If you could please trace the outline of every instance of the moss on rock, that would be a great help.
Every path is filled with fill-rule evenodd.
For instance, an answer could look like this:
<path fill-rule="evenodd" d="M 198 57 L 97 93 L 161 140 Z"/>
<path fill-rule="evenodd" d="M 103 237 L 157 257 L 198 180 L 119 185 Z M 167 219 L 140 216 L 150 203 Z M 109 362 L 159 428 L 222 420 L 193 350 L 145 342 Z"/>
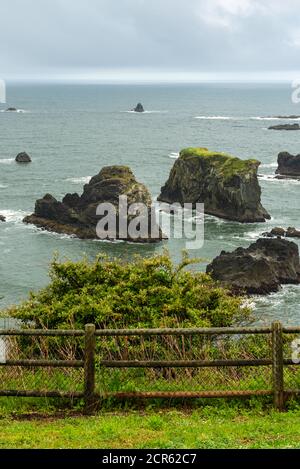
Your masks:
<path fill-rule="evenodd" d="M 243 160 L 222 152 L 211 151 L 206 148 L 187 148 L 182 150 L 172 169 L 168 180 L 162 188 L 158 200 L 163 202 L 170 203 L 178 202 L 183 205 L 185 203 L 205 203 L 205 212 L 219 217 L 242 222 L 262 222 L 271 217 L 260 203 L 261 191 L 257 177 L 257 172 L 260 162 L 254 159 Z"/>

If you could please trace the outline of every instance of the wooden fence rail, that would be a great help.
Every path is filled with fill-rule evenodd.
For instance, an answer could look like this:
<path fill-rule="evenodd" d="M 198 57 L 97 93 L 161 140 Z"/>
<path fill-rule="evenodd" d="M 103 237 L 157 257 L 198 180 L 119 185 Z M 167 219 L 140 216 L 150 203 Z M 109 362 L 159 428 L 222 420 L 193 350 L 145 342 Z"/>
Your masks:
<path fill-rule="evenodd" d="M 45 397 L 75 397 L 84 399 L 86 413 L 92 413 L 98 400 L 104 397 L 131 398 L 199 398 L 273 396 L 274 405 L 277 410 L 282 411 L 288 396 L 300 394 L 300 389 L 290 390 L 284 388 L 284 366 L 295 365 L 293 359 L 284 359 L 283 348 L 283 334 L 293 334 L 300 333 L 300 327 L 283 327 L 280 322 L 275 322 L 269 327 L 248 327 L 163 329 L 128 329 L 96 330 L 94 324 L 87 324 L 84 330 L 70 330 L 4 329 L 0 330 L 0 338 L 14 336 L 84 337 L 84 360 L 47 360 L 43 359 L 15 360 L 6 359 L 0 361 L 0 367 L 43 367 L 82 368 L 84 372 L 83 392 L 25 390 L 11 390 L 1 389 L 1 379 L 0 382 L 0 396 Z M 253 390 L 185 391 L 115 392 L 97 393 L 95 389 L 95 375 L 96 341 L 97 337 L 137 336 L 141 337 L 148 336 L 183 336 L 204 335 L 215 336 L 244 335 L 247 334 L 265 334 L 270 336 L 272 347 L 272 356 L 267 359 L 233 359 L 194 360 L 104 360 L 100 362 L 101 367 L 112 368 L 180 368 L 235 367 L 247 367 L 272 366 L 272 389 Z"/>

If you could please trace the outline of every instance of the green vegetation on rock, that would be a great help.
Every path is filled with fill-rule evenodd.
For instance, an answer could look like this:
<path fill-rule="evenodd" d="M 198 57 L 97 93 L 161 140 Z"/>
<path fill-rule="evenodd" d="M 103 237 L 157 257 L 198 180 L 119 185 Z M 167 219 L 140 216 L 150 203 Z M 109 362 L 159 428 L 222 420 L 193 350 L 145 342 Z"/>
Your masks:
<path fill-rule="evenodd" d="M 261 162 L 255 159 L 242 160 L 224 152 L 211 151 L 203 147 L 195 148 L 191 147 L 184 149 L 180 152 L 180 157 L 184 160 L 190 159 L 194 157 L 199 157 L 207 161 L 211 165 L 213 165 L 216 170 L 221 177 L 227 179 L 237 174 L 241 175 L 246 174 L 254 170 L 256 172 L 257 168 Z"/>

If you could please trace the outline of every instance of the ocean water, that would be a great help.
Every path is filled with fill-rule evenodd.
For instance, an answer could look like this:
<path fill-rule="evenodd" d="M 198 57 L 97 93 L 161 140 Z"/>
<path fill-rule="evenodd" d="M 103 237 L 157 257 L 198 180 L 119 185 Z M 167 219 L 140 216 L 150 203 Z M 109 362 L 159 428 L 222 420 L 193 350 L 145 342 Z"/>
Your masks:
<path fill-rule="evenodd" d="M 1 145 L 0 158 L 0 213 L 7 217 L 7 223 L 0 223 L 0 298 L 0 308 L 18 302 L 27 297 L 29 291 L 38 289 L 48 283 L 48 266 L 55 252 L 62 258 L 78 259 L 84 255 L 92 258 L 100 252 L 128 258 L 137 253 L 147 256 L 167 247 L 177 263 L 185 246 L 186 239 L 171 239 L 158 245 L 140 245 L 79 240 L 71 237 L 46 232 L 22 223 L 22 217 L 33 212 L 35 200 L 48 192 L 60 199 L 67 192 L 81 192 L 84 184 L 105 165 L 124 164 L 131 166 L 138 180 L 146 184 L 155 198 L 159 193 L 180 150 L 188 146 L 204 146 L 216 150 L 229 152 L 243 159 L 255 157 L 262 162 L 259 170 L 263 204 L 273 217 L 268 223 L 242 224 L 226 221 L 210 216 L 205 216 L 205 242 L 201 249 L 191 251 L 191 255 L 204 260 L 197 268 L 204 270 L 207 262 L 224 250 L 232 250 L 239 246 L 247 246 L 258 238 L 261 233 L 276 225 L 300 227 L 299 215 L 300 181 L 274 179 L 277 155 L 281 151 L 300 153 L 300 132 L 283 132 L 267 130 L 272 121 L 261 118 L 275 115 L 300 114 L 300 104 L 296 105 L 291 102 L 291 89 L 288 85 L 260 84 L 202 84 L 196 85 L 24 85 L 7 86 L 8 104 L 24 112 L 12 113 L 0 112 Z M 277 294 L 251 299 L 257 323 L 268 322 L 276 318 L 287 324 L 300 324 L 300 286 L 286 286 Z M 19 151 L 27 151 L 34 161 L 29 165 L 18 165 L 13 161 Z M 128 112 L 139 100 L 148 112 L 142 114 Z M 6 106 L 0 105 L 3 112 Z"/>

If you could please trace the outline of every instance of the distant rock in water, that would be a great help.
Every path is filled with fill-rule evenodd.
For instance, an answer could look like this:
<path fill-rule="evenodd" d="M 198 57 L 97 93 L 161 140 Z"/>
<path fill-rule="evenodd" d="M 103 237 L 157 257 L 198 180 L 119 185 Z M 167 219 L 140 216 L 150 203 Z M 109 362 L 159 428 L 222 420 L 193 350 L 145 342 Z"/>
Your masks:
<path fill-rule="evenodd" d="M 299 253 L 298 246 L 293 242 L 278 238 L 274 239 L 265 239 L 261 238 L 247 248 L 238 248 L 232 252 L 227 252 L 223 251 L 207 267 L 207 271 L 214 279 L 219 281 L 230 288 L 236 293 L 261 294 L 267 294 L 279 290 L 281 284 L 300 284 L 300 272 Z"/>
<path fill-rule="evenodd" d="M 6 109 L 6 112 L 16 112 L 17 110 L 18 109 L 14 107 L 10 107 Z"/>
<path fill-rule="evenodd" d="M 98 205 L 102 203 L 111 204 L 116 208 L 116 232 L 103 227 L 101 239 L 116 239 L 137 242 L 156 242 L 162 239 L 163 235 L 159 227 L 156 223 L 155 210 L 152 206 L 151 196 L 145 185 L 137 182 L 130 168 L 126 166 L 109 166 L 104 168 L 85 185 L 81 197 L 76 193 L 66 195 L 61 202 L 56 200 L 52 195 L 46 194 L 43 198 L 36 201 L 34 214 L 24 218 L 24 223 L 30 223 L 50 231 L 76 236 L 83 239 L 99 239 L 99 233 L 96 227 L 98 223 L 106 215 L 96 214 Z M 147 221 L 149 229 L 144 236 L 133 236 L 128 227 L 135 216 L 129 215 L 127 220 L 126 215 L 119 210 L 119 196 L 126 196 L 128 206 L 134 203 L 142 203 L 146 210 L 140 215 L 142 223 Z M 122 221 L 125 228 L 125 233 L 118 230 Z M 151 223 L 155 229 L 150 233 Z"/>
<path fill-rule="evenodd" d="M 242 160 L 226 154 L 210 151 L 205 148 L 188 148 L 181 151 L 170 172 L 169 178 L 161 190 L 158 200 L 169 204 L 176 203 L 192 203 L 195 207 L 195 203 L 204 203 L 204 208 L 206 213 L 222 218 L 242 222 L 263 222 L 271 217 L 261 204 L 261 190 L 258 182 L 257 171 L 260 162 L 256 160 Z"/>
<path fill-rule="evenodd" d="M 275 116 L 276 119 L 288 119 L 292 120 L 296 119 L 300 119 L 300 116 L 298 115 L 288 115 L 286 116 L 282 115 L 278 115 L 280 116 Z"/>
<path fill-rule="evenodd" d="M 16 156 L 15 161 L 19 163 L 30 163 L 32 161 L 29 155 L 25 152 L 22 152 L 20 153 Z"/>
<path fill-rule="evenodd" d="M 140 103 L 139 102 L 133 110 L 135 112 L 136 112 L 140 113 L 145 112 L 144 109 L 143 105 Z"/>
<path fill-rule="evenodd" d="M 300 130 L 300 127 L 298 123 L 294 123 L 292 124 L 281 124 L 268 127 L 269 130 Z"/>
<path fill-rule="evenodd" d="M 4 216 L 0 214 L 0 222 L 5 222 L 6 220 L 5 216 Z"/>
<path fill-rule="evenodd" d="M 300 177 L 300 154 L 296 155 L 293 155 L 287 152 L 280 152 L 278 155 L 278 168 L 276 169 L 276 173 L 280 175 L 287 176 L 296 177 Z"/>
<path fill-rule="evenodd" d="M 284 228 L 278 227 L 274 227 L 270 232 L 266 232 L 262 233 L 262 236 L 270 238 L 275 237 L 281 237 L 296 238 L 300 238 L 300 231 L 293 227 L 289 227 L 285 230 Z"/>

